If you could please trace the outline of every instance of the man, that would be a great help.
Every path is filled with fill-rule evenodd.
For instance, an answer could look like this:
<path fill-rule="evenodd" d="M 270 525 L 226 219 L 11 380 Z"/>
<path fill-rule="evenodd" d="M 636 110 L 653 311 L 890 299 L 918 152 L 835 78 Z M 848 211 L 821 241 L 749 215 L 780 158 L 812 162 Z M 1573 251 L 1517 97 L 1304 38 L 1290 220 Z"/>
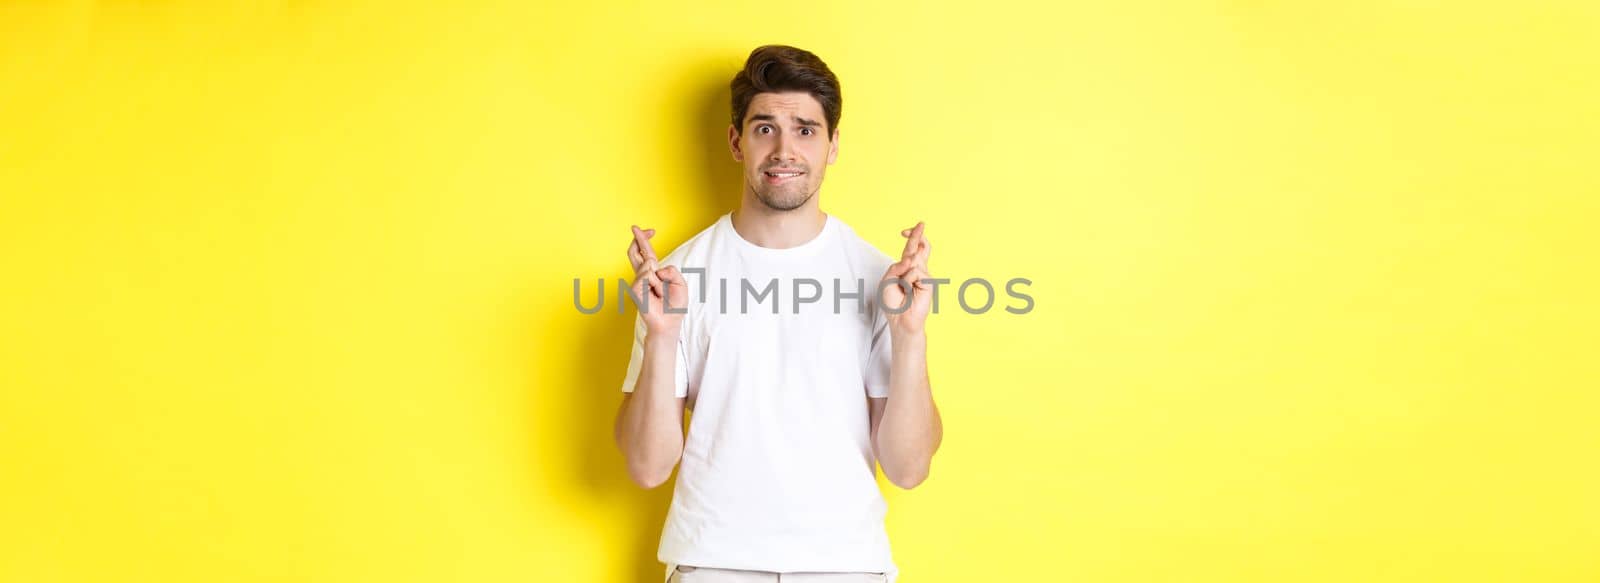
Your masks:
<path fill-rule="evenodd" d="M 742 203 L 659 261 L 650 243 L 655 230 L 636 227 L 627 253 L 637 275 L 632 291 L 641 307 L 614 433 L 632 479 L 647 489 L 664 483 L 682 460 L 658 553 L 670 581 L 689 583 L 777 581 L 893 582 L 897 575 L 884 525 L 886 505 L 876 482 L 876 463 L 894 485 L 909 489 L 923 482 L 942 437 L 942 423 L 928 383 L 924 324 L 933 295 L 927 267 L 930 248 L 922 222 L 900 233 L 908 239 L 898 262 L 869 245 L 837 218 L 820 211 L 819 192 L 826 168 L 837 156 L 841 102 L 837 78 L 817 56 L 797 48 L 773 45 L 756 48 L 731 83 L 733 108 L 728 138 L 733 158 L 743 164 Z M 686 437 L 682 424 L 686 407 L 694 412 Z"/>

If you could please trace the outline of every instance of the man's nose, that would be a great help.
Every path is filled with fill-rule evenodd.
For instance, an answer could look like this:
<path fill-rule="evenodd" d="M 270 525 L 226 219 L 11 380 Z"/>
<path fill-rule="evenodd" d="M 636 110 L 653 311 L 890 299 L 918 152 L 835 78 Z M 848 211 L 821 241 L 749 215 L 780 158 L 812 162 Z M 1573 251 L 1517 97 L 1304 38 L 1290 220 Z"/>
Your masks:
<path fill-rule="evenodd" d="M 796 160 L 795 152 L 792 147 L 794 142 L 787 137 L 779 135 L 776 146 L 772 154 L 771 159 L 779 162 Z"/>

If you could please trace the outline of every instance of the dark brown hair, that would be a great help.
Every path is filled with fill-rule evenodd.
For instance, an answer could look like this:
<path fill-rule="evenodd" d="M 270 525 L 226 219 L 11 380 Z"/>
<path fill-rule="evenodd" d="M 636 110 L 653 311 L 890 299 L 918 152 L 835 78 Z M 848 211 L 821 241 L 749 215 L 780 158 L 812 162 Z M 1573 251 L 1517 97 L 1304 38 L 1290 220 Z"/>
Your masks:
<path fill-rule="evenodd" d="M 730 84 L 732 99 L 732 125 L 742 133 L 744 119 L 751 101 L 758 93 L 794 91 L 807 92 L 821 104 L 825 117 L 826 131 L 830 140 L 841 115 L 842 99 L 838 79 L 822 60 L 812 53 L 795 47 L 783 45 L 764 45 L 753 50 L 748 57 L 743 70 L 737 73 Z"/>

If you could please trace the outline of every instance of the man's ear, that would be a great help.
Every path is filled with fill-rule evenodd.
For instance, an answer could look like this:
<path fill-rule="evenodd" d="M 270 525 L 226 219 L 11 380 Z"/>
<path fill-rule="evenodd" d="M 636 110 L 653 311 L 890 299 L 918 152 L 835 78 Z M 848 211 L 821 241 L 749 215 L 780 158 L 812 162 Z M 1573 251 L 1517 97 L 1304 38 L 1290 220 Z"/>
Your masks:
<path fill-rule="evenodd" d="M 833 131 L 833 137 L 830 143 L 830 149 L 827 162 L 830 165 L 834 164 L 838 154 L 839 136 L 839 131 L 836 127 Z"/>
<path fill-rule="evenodd" d="M 743 154 L 740 148 L 739 142 L 740 134 L 738 128 L 731 124 L 728 127 L 728 138 L 730 150 L 735 161 L 742 162 L 742 158 Z"/>

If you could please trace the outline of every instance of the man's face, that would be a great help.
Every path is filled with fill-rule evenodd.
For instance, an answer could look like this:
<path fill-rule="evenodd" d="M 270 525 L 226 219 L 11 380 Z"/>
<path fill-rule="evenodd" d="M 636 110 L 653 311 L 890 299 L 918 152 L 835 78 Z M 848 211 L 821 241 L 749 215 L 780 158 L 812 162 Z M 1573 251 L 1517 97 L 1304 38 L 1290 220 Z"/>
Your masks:
<path fill-rule="evenodd" d="M 758 93 L 752 100 L 745 115 L 743 128 L 729 127 L 730 146 L 735 159 L 742 162 L 747 190 L 751 192 L 765 205 L 775 210 L 786 211 L 801 207 L 818 192 L 825 173 L 826 166 L 833 163 L 837 155 L 837 130 L 830 137 L 824 127 L 825 119 L 821 104 L 808 93 L 802 92 Z"/>

